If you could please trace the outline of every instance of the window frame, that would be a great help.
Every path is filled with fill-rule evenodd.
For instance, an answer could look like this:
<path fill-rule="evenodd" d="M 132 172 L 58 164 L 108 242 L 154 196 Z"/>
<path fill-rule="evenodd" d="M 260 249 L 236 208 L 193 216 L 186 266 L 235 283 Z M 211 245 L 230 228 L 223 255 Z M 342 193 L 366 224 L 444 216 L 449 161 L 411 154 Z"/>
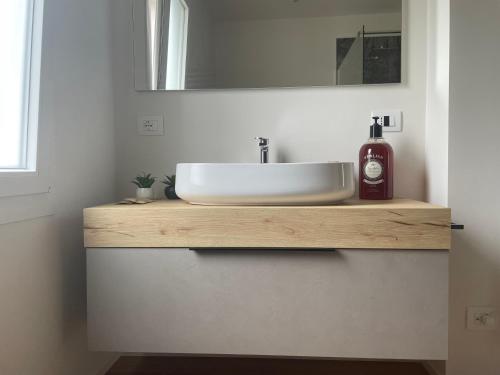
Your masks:
<path fill-rule="evenodd" d="M 189 7 L 184 0 L 168 0 L 168 23 L 169 25 L 167 39 L 167 55 L 165 68 L 166 90 L 184 90 L 186 77 L 187 55 L 188 34 L 189 28 Z M 182 10 L 181 25 L 181 34 L 177 40 L 179 47 L 179 51 L 173 51 L 172 35 L 173 31 L 172 27 L 173 23 L 172 16 L 172 1 L 177 1 Z M 173 71 L 169 69 L 172 65 L 172 59 L 177 60 L 176 63 L 177 68 L 175 71 L 175 84 L 169 87 L 169 83 L 171 83 L 171 74 Z"/>
<path fill-rule="evenodd" d="M 53 136 L 50 122 L 45 114 L 43 123 L 39 121 L 40 111 L 44 109 L 40 104 L 41 99 L 40 91 L 42 76 L 42 56 L 44 5 L 44 0 L 31 0 L 33 9 L 30 21 L 31 35 L 28 36 L 29 52 L 26 70 L 26 80 L 25 84 L 28 92 L 25 97 L 27 101 L 25 108 L 25 145 L 26 169 L 0 169 L 0 224 L 16 221 L 20 221 L 52 214 L 53 208 L 51 202 L 50 153 Z"/>

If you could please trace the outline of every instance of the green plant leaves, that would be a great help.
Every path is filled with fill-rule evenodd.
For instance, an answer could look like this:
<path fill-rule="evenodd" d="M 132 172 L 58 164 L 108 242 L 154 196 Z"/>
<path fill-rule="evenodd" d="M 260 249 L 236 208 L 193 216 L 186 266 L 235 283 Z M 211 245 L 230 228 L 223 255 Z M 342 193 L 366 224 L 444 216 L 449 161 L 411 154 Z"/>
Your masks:
<path fill-rule="evenodd" d="M 175 174 L 170 176 L 166 175 L 165 177 L 161 182 L 164 184 L 168 187 L 175 187 L 176 180 L 176 176 Z"/>
<path fill-rule="evenodd" d="M 131 182 L 139 188 L 151 188 L 156 181 L 157 177 L 152 177 L 151 173 L 146 174 L 144 171 L 141 175 L 139 175 L 132 181 Z"/>

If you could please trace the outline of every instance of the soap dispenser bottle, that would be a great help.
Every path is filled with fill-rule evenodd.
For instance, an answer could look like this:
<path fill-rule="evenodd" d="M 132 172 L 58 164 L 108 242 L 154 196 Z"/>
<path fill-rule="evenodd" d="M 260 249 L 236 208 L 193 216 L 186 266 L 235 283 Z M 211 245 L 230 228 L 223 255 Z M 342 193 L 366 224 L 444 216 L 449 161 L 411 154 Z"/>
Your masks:
<path fill-rule="evenodd" d="M 373 200 L 389 200 L 393 198 L 393 175 L 394 163 L 393 161 L 394 155 L 392 147 L 383 139 L 383 128 L 379 123 L 379 117 L 373 117 L 374 123 L 370 128 L 370 139 L 361 147 L 359 155 L 359 191 L 360 199 Z"/>

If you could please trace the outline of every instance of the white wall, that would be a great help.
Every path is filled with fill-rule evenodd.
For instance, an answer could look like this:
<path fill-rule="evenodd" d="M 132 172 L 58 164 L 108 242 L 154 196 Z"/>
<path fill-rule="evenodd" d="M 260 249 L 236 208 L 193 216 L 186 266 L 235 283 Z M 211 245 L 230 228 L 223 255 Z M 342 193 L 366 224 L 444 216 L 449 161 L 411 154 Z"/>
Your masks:
<path fill-rule="evenodd" d="M 401 30 L 401 13 L 379 14 L 348 16 L 258 20 L 232 21 L 216 23 L 215 30 L 216 60 L 216 87 L 258 87 L 331 86 L 336 84 L 336 38 L 354 38 L 365 24 L 367 31 L 388 31 Z"/>
<path fill-rule="evenodd" d="M 450 79 L 449 75 L 450 65 L 449 51 L 450 47 L 450 0 L 428 0 L 428 53 L 427 100 L 425 152 L 426 162 L 426 200 L 435 204 L 448 205 L 448 154 L 449 132 L 449 89 Z"/>
<path fill-rule="evenodd" d="M 114 199 L 114 127 L 108 30 L 108 3 L 100 0 L 45 0 L 44 54 L 42 63 L 41 114 L 40 121 L 44 124 L 51 123 L 54 130 L 53 141 L 48 146 L 52 148 L 53 192 L 55 203 L 55 216 L 0 226 L 0 294 L 1 298 L 0 319 L 0 373 L 8 375 L 62 375 L 97 374 L 115 357 L 108 355 L 91 353 L 87 351 L 85 317 L 85 255 L 82 242 L 82 208 Z"/>
<path fill-rule="evenodd" d="M 311 161 L 340 160 L 357 162 L 359 148 L 368 138 L 370 112 L 375 109 L 396 108 L 404 111 L 404 133 L 391 134 L 387 137 L 396 150 L 396 195 L 417 198 L 424 198 L 424 162 L 426 71 L 426 1 L 410 0 L 403 12 L 409 14 L 408 23 L 404 26 L 408 36 L 408 69 L 407 84 L 364 87 L 339 87 L 319 89 L 287 89 L 214 91 L 175 93 L 136 93 L 133 88 L 131 1 L 113 0 L 113 25 L 115 109 L 117 129 L 117 171 L 118 195 L 122 197 L 134 195 L 133 186 L 129 182 L 136 173 L 146 170 L 160 176 L 164 173 L 174 173 L 177 162 L 213 161 L 246 162 L 259 160 L 253 136 L 269 136 L 272 140 L 272 159 L 283 161 Z M 162 137 L 141 137 L 136 134 L 137 114 L 164 114 L 166 135 Z M 158 193 L 162 187 L 157 184 Z"/>
<path fill-rule="evenodd" d="M 465 230 L 454 235 L 453 249 L 450 260 L 451 285 L 450 318 L 450 354 L 447 367 L 449 375 L 498 375 L 500 371 L 500 330 L 491 332 L 469 331 L 465 329 L 465 312 L 467 306 L 495 306 L 500 309 L 500 211 L 498 144 L 500 137 L 499 109 L 500 105 L 500 2 L 496 0 L 482 0 L 472 2 L 468 0 L 451 0 L 450 138 L 449 177 L 449 203 L 456 221 L 465 224 Z"/>

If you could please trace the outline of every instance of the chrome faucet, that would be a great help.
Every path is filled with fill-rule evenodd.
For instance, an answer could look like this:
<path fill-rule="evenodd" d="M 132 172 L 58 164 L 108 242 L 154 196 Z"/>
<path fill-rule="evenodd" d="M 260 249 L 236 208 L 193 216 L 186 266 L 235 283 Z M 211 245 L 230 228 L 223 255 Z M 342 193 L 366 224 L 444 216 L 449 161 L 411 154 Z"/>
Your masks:
<path fill-rule="evenodd" d="M 263 164 L 269 163 L 269 146 L 270 142 L 269 138 L 257 137 L 254 139 L 258 141 L 258 145 L 260 149 L 260 163 Z"/>

